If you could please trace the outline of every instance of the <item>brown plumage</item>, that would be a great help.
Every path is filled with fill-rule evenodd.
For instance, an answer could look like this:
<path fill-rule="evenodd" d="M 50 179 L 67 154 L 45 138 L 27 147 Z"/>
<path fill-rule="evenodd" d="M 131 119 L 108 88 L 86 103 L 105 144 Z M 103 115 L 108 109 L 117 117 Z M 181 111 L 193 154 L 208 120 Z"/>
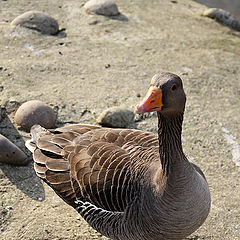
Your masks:
<path fill-rule="evenodd" d="M 200 168 L 188 161 L 182 150 L 181 137 L 183 115 L 186 99 L 181 80 L 178 76 L 170 73 L 162 73 L 154 76 L 149 90 L 145 98 L 135 112 L 139 113 L 157 111 L 158 117 L 158 136 L 153 133 L 130 129 L 113 129 L 81 124 L 63 127 L 53 130 L 46 130 L 39 126 L 34 126 L 31 131 L 32 140 L 27 143 L 28 148 L 33 152 L 34 164 L 37 175 L 53 188 L 56 193 L 66 202 L 77 210 L 90 225 L 98 231 L 109 238 L 123 240 L 160 240 L 181 239 L 189 235 L 201 225 L 208 215 L 210 208 L 210 194 L 207 182 Z"/>

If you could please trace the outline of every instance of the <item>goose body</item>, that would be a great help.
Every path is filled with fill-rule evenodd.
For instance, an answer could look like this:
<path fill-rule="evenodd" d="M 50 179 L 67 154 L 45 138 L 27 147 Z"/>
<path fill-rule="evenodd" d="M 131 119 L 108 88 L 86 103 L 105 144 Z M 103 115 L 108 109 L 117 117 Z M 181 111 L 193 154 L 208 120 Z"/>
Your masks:
<path fill-rule="evenodd" d="M 47 130 L 37 125 L 31 128 L 32 139 L 25 144 L 33 153 L 34 165 L 36 173 L 43 180 L 67 203 L 76 209 L 87 222 L 95 229 L 104 235 L 112 239 L 127 240 L 159 240 L 182 239 L 189 235 L 202 225 L 209 213 L 211 200 L 208 185 L 204 176 L 199 167 L 188 161 L 182 150 L 181 139 L 182 123 L 186 97 L 179 77 L 170 73 L 162 73 L 154 76 L 149 90 L 144 100 L 137 109 L 137 113 L 157 111 L 158 117 L 158 136 L 153 133 L 130 129 L 113 129 L 81 124 L 62 127 L 54 130 Z"/>

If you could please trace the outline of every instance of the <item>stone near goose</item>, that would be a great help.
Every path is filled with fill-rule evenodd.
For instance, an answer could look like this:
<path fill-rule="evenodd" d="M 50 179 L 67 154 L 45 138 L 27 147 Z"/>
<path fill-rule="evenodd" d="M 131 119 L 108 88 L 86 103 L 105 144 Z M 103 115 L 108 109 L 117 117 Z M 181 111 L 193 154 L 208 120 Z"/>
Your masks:
<path fill-rule="evenodd" d="M 133 112 L 129 110 L 122 107 L 113 107 L 105 109 L 101 114 L 100 114 L 96 120 L 97 120 L 97 123 L 103 126 L 108 127 L 120 128 L 124 128 L 128 126 L 134 122 L 134 116 L 135 116 Z"/>
<path fill-rule="evenodd" d="M 146 96 L 135 112 L 140 113 L 157 111 L 158 119 L 158 136 L 152 133 L 133 129 L 113 129 L 81 124 L 67 126 L 53 130 L 46 130 L 39 126 L 34 126 L 31 131 L 32 137 L 26 144 L 33 153 L 36 174 L 52 187 L 57 194 L 67 203 L 77 210 L 86 221 L 95 229 L 104 235 L 112 239 L 127 240 L 159 240 L 182 239 L 189 235 L 202 225 L 209 213 L 211 201 L 207 182 L 200 168 L 189 161 L 183 153 L 181 140 L 182 124 L 186 98 L 181 80 L 178 76 L 171 73 L 162 73 L 154 76 Z"/>
<path fill-rule="evenodd" d="M 53 109 L 45 103 L 41 101 L 37 100 L 31 100 L 22 104 L 18 109 L 15 114 L 15 120 L 18 125 L 22 127 L 25 131 L 29 132 L 32 126 L 38 124 L 46 128 L 53 128 L 55 124 L 56 120 L 56 116 L 57 116 Z"/>
<path fill-rule="evenodd" d="M 8 139 L 2 135 L 0 133 L 0 162 L 14 165 L 25 165 L 28 163 L 28 159 L 25 153 L 20 149 L 13 143 Z"/>

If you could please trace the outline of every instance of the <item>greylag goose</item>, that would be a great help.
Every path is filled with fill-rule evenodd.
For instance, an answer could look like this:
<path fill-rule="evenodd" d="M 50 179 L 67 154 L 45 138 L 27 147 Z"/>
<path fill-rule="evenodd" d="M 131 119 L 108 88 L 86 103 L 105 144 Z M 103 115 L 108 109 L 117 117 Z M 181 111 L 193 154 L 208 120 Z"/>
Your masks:
<path fill-rule="evenodd" d="M 156 111 L 158 116 L 158 136 L 154 133 L 130 129 L 113 129 L 81 124 L 62 127 L 54 130 L 48 130 L 36 125 L 31 128 L 32 139 L 26 144 L 33 153 L 34 165 L 36 173 L 43 180 L 67 203 L 77 210 L 84 219 L 95 229 L 108 238 L 122 240 L 165 240 L 182 239 L 189 235 L 202 225 L 209 213 L 211 200 L 208 185 L 203 173 L 199 167 L 188 161 L 183 152 L 181 140 L 182 124 L 186 98 L 181 80 L 178 76 L 171 73 L 161 73 L 155 75 L 152 79 L 150 87 L 144 100 L 137 108 L 136 112 L 140 113 Z"/>

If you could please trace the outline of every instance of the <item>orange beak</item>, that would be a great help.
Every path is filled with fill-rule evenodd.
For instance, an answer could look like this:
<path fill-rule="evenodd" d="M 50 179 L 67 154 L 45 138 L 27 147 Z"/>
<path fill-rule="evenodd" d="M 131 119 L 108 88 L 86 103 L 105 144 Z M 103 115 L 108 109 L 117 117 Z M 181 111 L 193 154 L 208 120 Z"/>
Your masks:
<path fill-rule="evenodd" d="M 152 86 L 151 86 L 148 91 L 145 97 L 142 102 L 138 106 L 136 110 L 136 113 L 139 114 L 147 112 L 159 111 L 161 110 L 163 105 L 162 100 L 162 90 L 156 87 Z"/>

